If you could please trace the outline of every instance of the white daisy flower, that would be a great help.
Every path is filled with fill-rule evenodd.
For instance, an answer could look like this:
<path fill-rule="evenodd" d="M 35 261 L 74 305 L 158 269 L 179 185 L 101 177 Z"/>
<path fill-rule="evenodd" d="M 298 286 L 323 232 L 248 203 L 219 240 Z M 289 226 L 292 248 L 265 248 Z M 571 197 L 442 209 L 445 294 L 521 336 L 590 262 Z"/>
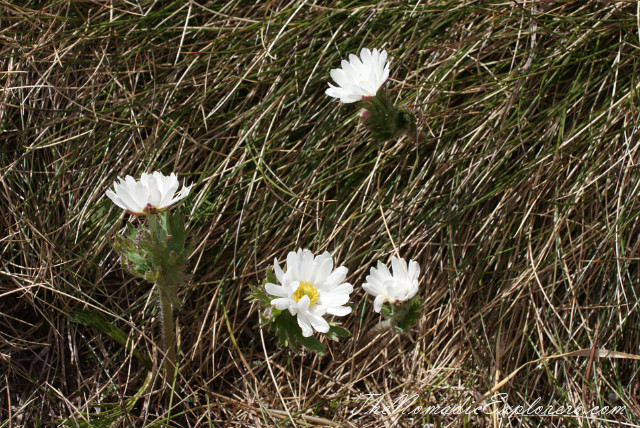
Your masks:
<path fill-rule="evenodd" d="M 406 262 L 403 258 L 392 257 L 391 262 L 393 274 L 390 272 L 386 265 L 379 261 L 376 268 L 372 267 L 363 287 L 365 291 L 375 297 L 374 304 L 374 310 L 379 313 L 383 304 L 388 301 L 392 303 L 405 301 L 414 297 L 418 290 L 420 267 L 417 262 L 410 260 L 408 267 Z"/>
<path fill-rule="evenodd" d="M 124 180 L 118 177 L 119 182 L 114 182 L 114 187 L 113 191 L 107 189 L 106 194 L 118 207 L 126 210 L 130 214 L 138 215 L 153 214 L 167 210 L 174 204 L 188 195 L 192 186 L 183 186 L 179 193 L 175 195 L 179 185 L 176 175 L 172 173 L 167 177 L 157 171 L 150 174 L 142 173 L 140 180 L 136 181 L 133 177 L 127 175 Z"/>
<path fill-rule="evenodd" d="M 336 87 L 329 83 L 329 87 L 325 93 L 331 97 L 338 98 L 344 103 L 351 103 L 359 101 L 366 97 L 373 97 L 384 83 L 389 76 L 389 66 L 390 60 L 387 62 L 387 53 L 385 50 L 379 51 L 376 48 L 371 51 L 364 47 L 360 52 L 360 58 L 353 54 L 349 54 L 349 61 L 342 60 L 341 65 L 342 69 L 332 69 L 329 74 L 339 86 Z"/>
<path fill-rule="evenodd" d="M 348 269 L 343 266 L 333 269 L 333 260 L 331 255 L 327 252 L 315 257 L 311 251 L 300 249 L 296 252 L 289 252 L 285 272 L 280 267 L 276 258 L 274 262 L 274 271 L 280 285 L 267 283 L 265 287 L 267 292 L 271 295 L 277 297 L 271 301 L 271 305 L 277 309 L 282 310 L 288 309 L 290 313 L 296 317 L 304 338 L 312 335 L 314 330 L 323 333 L 329 332 L 330 325 L 322 316 L 326 314 L 341 316 L 351 313 L 351 308 L 344 305 L 349 301 L 349 294 L 354 290 L 351 284 L 344 282 Z"/>

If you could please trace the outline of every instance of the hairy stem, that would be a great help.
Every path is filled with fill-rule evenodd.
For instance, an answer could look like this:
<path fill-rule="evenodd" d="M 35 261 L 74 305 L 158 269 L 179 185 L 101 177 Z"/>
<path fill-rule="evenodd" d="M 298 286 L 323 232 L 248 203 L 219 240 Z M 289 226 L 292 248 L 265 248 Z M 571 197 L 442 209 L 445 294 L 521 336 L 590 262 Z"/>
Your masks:
<path fill-rule="evenodd" d="M 174 327 L 171 302 L 163 291 L 162 286 L 158 284 L 160 305 L 162 316 L 162 327 L 163 343 L 166 353 L 164 361 L 165 374 L 168 384 L 173 388 L 176 363 Z"/>
<path fill-rule="evenodd" d="M 369 330 L 364 337 L 363 341 L 368 341 L 377 335 L 384 332 L 386 330 L 391 329 L 393 320 L 393 318 L 389 318 L 381 321 Z"/>
<path fill-rule="evenodd" d="M 161 314 L 162 332 L 163 345 L 166 355 L 164 359 L 165 377 L 170 387 L 173 387 L 176 363 L 174 327 L 172 309 L 172 305 L 170 297 L 172 292 L 171 285 L 167 283 L 166 267 L 161 261 L 160 272 L 156 279 L 156 284 L 158 288 L 158 296 Z M 152 238 L 156 243 L 160 245 L 164 232 L 160 221 L 158 215 L 148 215 L 149 227 Z"/>

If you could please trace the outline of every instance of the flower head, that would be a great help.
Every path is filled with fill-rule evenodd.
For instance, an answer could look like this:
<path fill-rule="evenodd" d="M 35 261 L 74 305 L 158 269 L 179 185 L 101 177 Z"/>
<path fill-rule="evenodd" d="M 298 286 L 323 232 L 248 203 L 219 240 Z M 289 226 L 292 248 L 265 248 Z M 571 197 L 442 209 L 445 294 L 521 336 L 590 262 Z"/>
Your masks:
<path fill-rule="evenodd" d="M 330 327 L 327 321 L 322 317 L 327 313 L 332 315 L 343 316 L 351 312 L 351 308 L 345 306 L 353 289 L 351 284 L 344 282 L 348 271 L 343 265 L 333 270 L 333 260 L 331 255 L 327 252 L 315 257 L 311 251 L 300 249 L 296 252 L 289 252 L 285 272 L 280 267 L 276 258 L 274 262 L 274 269 L 276 277 L 280 285 L 267 283 L 265 287 L 268 294 L 277 297 L 271 301 L 271 305 L 277 309 L 282 310 L 288 309 L 290 313 L 296 317 L 304 337 L 312 336 L 313 330 L 324 333 L 328 332 Z"/>
<path fill-rule="evenodd" d="M 375 297 L 374 304 L 374 310 L 379 313 L 383 304 L 388 301 L 392 303 L 405 301 L 414 297 L 418 290 L 418 277 L 420 272 L 420 268 L 417 262 L 410 260 L 408 267 L 406 262 L 403 258 L 392 257 L 391 262 L 393 274 L 389 270 L 382 262 L 378 261 L 377 268 L 372 267 L 363 287 L 365 291 Z"/>
<path fill-rule="evenodd" d="M 167 178 L 161 173 L 156 171 L 150 174 L 142 173 L 141 177 L 139 181 L 134 180 L 131 176 L 127 175 L 124 180 L 118 177 L 119 182 L 114 182 L 114 187 L 113 191 L 107 190 L 106 195 L 118 206 L 131 214 L 140 215 L 151 214 L 168 210 L 174 204 L 188 195 L 192 186 L 183 186 L 179 193 L 175 195 L 179 185 L 176 175 L 172 172 Z"/>
<path fill-rule="evenodd" d="M 387 61 L 387 53 L 385 50 L 379 51 L 376 48 L 371 51 L 364 47 L 360 52 L 360 58 L 353 54 L 349 54 L 349 61 L 342 60 L 341 65 L 342 69 L 331 69 L 330 74 L 333 80 L 340 86 L 336 87 L 329 83 L 330 87 L 326 90 L 326 94 L 332 97 L 339 98 L 342 103 L 351 103 L 359 101 L 366 97 L 373 97 L 388 78 L 389 74 L 389 65 L 390 61 Z"/>

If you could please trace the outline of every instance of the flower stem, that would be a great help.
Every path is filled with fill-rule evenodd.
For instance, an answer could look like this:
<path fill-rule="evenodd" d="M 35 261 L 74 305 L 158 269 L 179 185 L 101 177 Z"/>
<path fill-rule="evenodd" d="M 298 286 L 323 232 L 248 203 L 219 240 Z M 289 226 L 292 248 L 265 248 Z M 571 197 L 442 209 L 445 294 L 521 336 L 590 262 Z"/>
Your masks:
<path fill-rule="evenodd" d="M 146 216 L 149 224 L 150 233 L 152 238 L 156 243 L 160 243 L 161 239 L 163 235 L 162 231 L 162 227 L 157 214 L 151 214 Z"/>
<path fill-rule="evenodd" d="M 170 297 L 172 292 L 171 285 L 167 283 L 166 266 L 160 261 L 159 272 L 156 278 L 156 283 L 158 294 L 160 313 L 161 311 L 161 319 L 163 346 L 166 353 L 164 360 L 165 377 L 170 387 L 173 388 L 175 376 L 176 359 L 175 346 L 175 330 L 172 311 L 172 305 Z M 157 244 L 161 245 L 162 240 L 166 233 L 163 229 L 159 216 L 153 214 L 147 216 L 149 223 L 149 227 L 152 240 Z"/>
<path fill-rule="evenodd" d="M 386 319 L 379 322 L 373 327 L 368 331 L 364 338 L 365 341 L 372 339 L 375 336 L 391 328 L 392 326 L 393 318 L 391 317 Z"/>
<path fill-rule="evenodd" d="M 174 326 L 171 303 L 163 291 L 161 285 L 157 283 L 159 290 L 159 296 L 162 319 L 162 327 L 163 343 L 166 353 L 164 361 L 165 374 L 168 384 L 172 389 L 174 384 L 176 362 Z"/>

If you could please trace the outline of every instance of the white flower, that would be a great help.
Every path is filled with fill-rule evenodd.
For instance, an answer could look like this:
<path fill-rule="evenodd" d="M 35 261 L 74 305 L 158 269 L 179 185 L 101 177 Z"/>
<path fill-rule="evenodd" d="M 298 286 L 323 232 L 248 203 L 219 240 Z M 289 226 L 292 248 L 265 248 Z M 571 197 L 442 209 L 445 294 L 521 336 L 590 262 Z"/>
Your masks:
<path fill-rule="evenodd" d="M 336 87 L 329 83 L 330 88 L 327 89 L 325 93 L 331 97 L 338 98 L 344 103 L 351 103 L 359 101 L 364 97 L 373 97 L 388 78 L 389 74 L 389 66 L 390 60 L 387 62 L 387 53 L 385 50 L 379 51 L 376 48 L 371 51 L 364 47 L 360 52 L 360 58 L 353 54 L 349 55 L 349 61 L 342 60 L 341 65 L 342 69 L 331 69 L 330 74 L 333 80 L 340 86 Z"/>
<path fill-rule="evenodd" d="M 165 211 L 169 209 L 173 204 L 187 196 L 190 192 L 191 186 L 183 186 L 179 193 L 174 195 L 180 185 L 176 176 L 173 172 L 167 178 L 161 173 L 156 171 L 150 174 L 142 173 L 141 177 L 139 181 L 134 180 L 131 176 L 127 175 L 124 180 L 118 177 L 119 182 L 114 182 L 114 191 L 107 190 L 106 195 L 118 206 L 131 214 L 140 215 Z"/>
<path fill-rule="evenodd" d="M 353 288 L 351 284 L 344 282 L 348 271 L 347 267 L 341 266 L 333 270 L 333 260 L 331 255 L 327 252 L 315 257 L 311 251 L 300 249 L 296 252 L 289 252 L 287 257 L 286 272 L 281 269 L 277 260 L 274 260 L 274 271 L 280 285 L 267 283 L 265 287 L 267 292 L 271 295 L 277 297 L 271 301 L 271 305 L 280 310 L 288 309 L 293 316 L 297 315 L 297 321 L 305 338 L 311 336 L 314 330 L 324 333 L 329 332 L 329 324 L 323 317 L 326 313 L 343 317 L 351 312 L 351 308 L 343 305 L 347 303 Z"/>
<path fill-rule="evenodd" d="M 374 310 L 379 313 L 383 304 L 388 301 L 392 303 L 400 301 L 405 301 L 414 297 L 418 290 L 418 278 L 420 271 L 420 267 L 417 262 L 410 260 L 408 267 L 406 262 L 403 258 L 392 257 L 391 262 L 393 275 L 389 270 L 382 262 L 378 261 L 377 268 L 372 267 L 363 287 L 365 291 L 375 297 L 374 304 Z"/>

